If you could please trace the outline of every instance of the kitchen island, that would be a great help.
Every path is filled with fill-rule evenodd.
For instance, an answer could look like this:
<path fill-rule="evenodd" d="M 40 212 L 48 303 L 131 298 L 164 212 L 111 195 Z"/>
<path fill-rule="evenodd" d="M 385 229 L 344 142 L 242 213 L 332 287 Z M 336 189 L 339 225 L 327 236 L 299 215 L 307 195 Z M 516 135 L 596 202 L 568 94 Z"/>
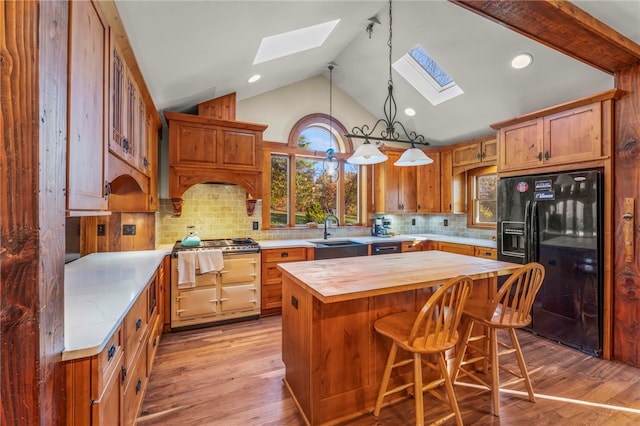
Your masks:
<path fill-rule="evenodd" d="M 286 368 L 285 383 L 305 421 L 311 425 L 334 424 L 372 411 L 388 351 L 388 343 L 374 333 L 373 323 L 378 319 L 393 313 L 420 309 L 436 287 L 452 277 L 462 274 L 470 275 L 474 280 L 473 296 L 486 297 L 495 292 L 498 276 L 510 274 L 522 265 L 437 251 L 426 251 L 410 253 L 278 264 L 283 274 L 282 343 L 282 357 Z"/>

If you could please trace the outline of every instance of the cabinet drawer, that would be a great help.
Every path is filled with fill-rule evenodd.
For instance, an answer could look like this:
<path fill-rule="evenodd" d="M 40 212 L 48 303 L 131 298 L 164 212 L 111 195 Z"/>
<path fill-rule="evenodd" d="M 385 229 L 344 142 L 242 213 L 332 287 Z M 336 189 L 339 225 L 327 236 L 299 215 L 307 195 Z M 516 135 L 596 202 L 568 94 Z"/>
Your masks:
<path fill-rule="evenodd" d="M 131 369 L 131 362 L 145 336 L 148 326 L 148 313 L 147 292 L 143 291 L 126 316 L 123 325 L 123 329 L 125 341 L 124 351 L 126 360 L 126 365 L 127 369 Z"/>
<path fill-rule="evenodd" d="M 422 251 L 422 242 L 416 241 L 404 241 L 406 242 L 402 242 L 401 252 L 407 252 Z"/>
<path fill-rule="evenodd" d="M 282 275 L 281 271 L 277 267 L 277 263 L 270 263 L 268 264 L 263 264 L 262 271 L 262 281 L 263 285 L 276 284 L 280 284 L 282 279 Z"/>
<path fill-rule="evenodd" d="M 100 375 L 100 391 L 101 393 L 104 385 L 114 370 L 119 367 L 118 362 L 123 351 L 122 342 L 122 328 L 119 327 L 106 345 L 102 352 L 97 356 L 98 366 L 98 371 Z"/>
<path fill-rule="evenodd" d="M 291 248 L 277 249 L 268 249 L 262 251 L 262 256 L 263 262 L 274 262 L 278 263 L 295 261 L 299 261 L 306 260 L 307 247 L 292 247 Z"/>
<path fill-rule="evenodd" d="M 156 319 L 149 335 L 147 342 L 147 372 L 149 376 L 150 374 L 157 350 L 159 345 L 162 327 L 161 326 L 161 320 L 158 316 Z"/>
<path fill-rule="evenodd" d="M 438 245 L 440 251 L 442 251 L 459 254 L 473 256 L 475 255 L 475 251 L 474 246 L 469 245 L 452 243 L 444 242 L 439 242 Z"/>
<path fill-rule="evenodd" d="M 475 249 L 475 256 L 478 257 L 482 257 L 496 260 L 497 258 L 497 249 L 493 248 L 481 247 L 476 246 Z"/>
<path fill-rule="evenodd" d="M 282 286 L 280 282 L 276 284 L 271 284 L 263 285 L 262 288 L 261 301 L 263 310 L 278 308 L 282 308 Z"/>
<path fill-rule="evenodd" d="M 123 402 L 124 416 L 124 425 L 134 425 L 142 402 L 147 383 L 147 353 L 144 349 L 135 360 L 135 362 L 131 369 L 127 371 L 127 375 L 124 384 Z"/>

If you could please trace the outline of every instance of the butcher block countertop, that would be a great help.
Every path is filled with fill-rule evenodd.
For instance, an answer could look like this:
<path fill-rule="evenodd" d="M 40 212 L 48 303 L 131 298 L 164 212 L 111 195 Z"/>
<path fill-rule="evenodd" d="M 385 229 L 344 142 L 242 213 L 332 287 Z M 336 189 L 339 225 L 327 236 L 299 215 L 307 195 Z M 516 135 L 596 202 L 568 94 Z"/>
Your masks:
<path fill-rule="evenodd" d="M 294 281 L 323 303 L 329 303 L 417 289 L 438 284 L 456 275 L 468 275 L 475 279 L 489 278 L 512 273 L 523 265 L 476 257 L 467 256 L 434 250 L 377 256 L 368 256 L 285 263 L 278 264 L 278 268 L 291 276 Z"/>
<path fill-rule="evenodd" d="M 64 336 L 65 346 L 62 356 L 64 361 L 96 355 L 101 352 L 164 258 L 169 253 L 165 250 L 150 250 L 146 251 L 137 251 L 93 253 L 65 265 L 64 296 Z"/>

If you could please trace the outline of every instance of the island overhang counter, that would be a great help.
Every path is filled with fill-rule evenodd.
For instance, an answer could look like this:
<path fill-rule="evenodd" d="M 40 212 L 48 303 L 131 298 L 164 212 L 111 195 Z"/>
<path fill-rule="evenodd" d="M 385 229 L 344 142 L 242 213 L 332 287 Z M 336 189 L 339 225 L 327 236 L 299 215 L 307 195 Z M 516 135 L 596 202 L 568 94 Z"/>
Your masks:
<path fill-rule="evenodd" d="M 285 384 L 308 425 L 336 424 L 372 411 L 388 351 L 388 343 L 375 333 L 373 323 L 378 319 L 391 313 L 419 310 L 436 287 L 448 279 L 458 275 L 470 275 L 474 280 L 472 297 L 487 297 L 496 290 L 498 276 L 510 274 L 523 265 L 437 251 L 426 251 L 390 255 L 334 259 L 277 264 L 283 275 L 282 342 L 282 355 L 285 366 Z"/>

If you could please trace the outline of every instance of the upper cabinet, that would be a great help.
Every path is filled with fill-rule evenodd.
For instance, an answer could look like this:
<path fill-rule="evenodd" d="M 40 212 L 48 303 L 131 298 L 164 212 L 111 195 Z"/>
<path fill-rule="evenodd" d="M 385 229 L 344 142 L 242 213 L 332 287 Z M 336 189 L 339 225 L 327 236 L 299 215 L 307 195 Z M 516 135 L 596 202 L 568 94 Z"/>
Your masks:
<path fill-rule="evenodd" d="M 455 145 L 452 151 L 454 174 L 456 174 L 471 169 L 496 164 L 497 152 L 497 141 L 495 135 L 491 135 L 486 137 L 475 139 L 471 141 Z"/>
<path fill-rule="evenodd" d="M 550 169 L 556 166 L 599 160 L 609 155 L 611 129 L 613 117 L 613 99 L 620 94 L 618 90 L 613 90 L 516 118 L 505 122 L 492 125 L 498 132 L 499 147 L 498 160 L 498 172 L 506 172 L 533 169 L 545 168 Z"/>
<path fill-rule="evenodd" d="M 225 182 L 239 184 L 254 198 L 260 198 L 262 189 L 262 135 L 267 126 L 260 124 L 218 119 L 202 116 L 170 112 L 164 112 L 169 128 L 169 195 L 173 203 L 175 215 L 180 215 L 182 207 L 182 194 L 193 185 L 204 182 Z"/>
<path fill-rule="evenodd" d="M 441 178 L 440 153 L 436 151 L 425 150 L 426 155 L 433 160 L 433 163 L 423 166 L 416 167 L 417 176 L 416 181 L 417 213 L 441 212 Z"/>
<path fill-rule="evenodd" d="M 382 150 L 388 157 L 387 161 L 373 165 L 373 174 L 375 181 L 373 189 L 373 205 L 374 213 L 407 213 L 416 212 L 417 208 L 416 189 L 416 167 L 401 167 L 393 165 L 401 157 L 402 151 Z"/>
<path fill-rule="evenodd" d="M 70 16 L 69 31 L 68 131 L 67 146 L 67 215 L 99 214 L 108 209 L 107 158 L 107 130 L 105 126 L 108 102 L 107 93 L 109 37 L 109 27 L 100 11 L 92 1 L 74 1 L 69 3 Z"/>

